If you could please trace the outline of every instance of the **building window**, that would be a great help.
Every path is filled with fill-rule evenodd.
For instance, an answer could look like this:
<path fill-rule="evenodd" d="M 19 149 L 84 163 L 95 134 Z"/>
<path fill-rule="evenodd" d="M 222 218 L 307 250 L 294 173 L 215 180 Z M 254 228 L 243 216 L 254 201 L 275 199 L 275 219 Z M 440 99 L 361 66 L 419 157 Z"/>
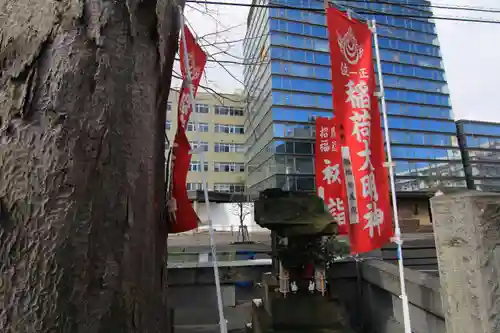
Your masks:
<path fill-rule="evenodd" d="M 201 161 L 192 161 L 190 162 L 189 171 L 194 172 L 201 172 Z M 208 172 L 208 162 L 204 162 L 204 171 L 207 172 Z"/>
<path fill-rule="evenodd" d="M 215 143 L 214 149 L 215 147 L 215 152 L 230 152 L 235 153 L 233 152 L 240 153 L 244 153 L 244 147 L 242 144 L 228 143 Z"/>
<path fill-rule="evenodd" d="M 219 133 L 238 134 L 244 134 L 244 126 L 242 125 L 238 125 L 220 124 L 215 124 L 215 132 Z"/>
<path fill-rule="evenodd" d="M 166 122 L 166 130 L 170 130 L 171 128 L 171 122 L 172 121 L 168 120 Z"/>
<path fill-rule="evenodd" d="M 208 142 L 203 142 L 203 140 L 200 144 L 204 152 L 208 152 L 209 151 L 209 147 Z M 198 148 L 198 142 L 196 141 L 190 141 L 191 148 L 194 150 Z"/>
<path fill-rule="evenodd" d="M 244 172 L 245 168 L 244 163 L 226 162 L 214 162 L 214 172 Z"/>
<path fill-rule="evenodd" d="M 245 189 L 245 186 L 241 184 L 235 183 L 215 183 L 214 186 L 214 191 L 221 192 L 230 192 L 243 193 Z"/>
<path fill-rule="evenodd" d="M 198 128 L 199 132 L 207 132 L 209 131 L 209 127 L 208 123 L 198 123 Z M 188 122 L 187 126 L 187 130 L 188 132 L 195 131 L 195 123 L 193 122 Z"/>
<path fill-rule="evenodd" d="M 238 116 L 243 116 L 244 114 L 244 112 L 243 108 L 227 106 L 215 106 L 215 114 L 218 115 Z"/>
<path fill-rule="evenodd" d="M 202 190 L 204 189 L 203 184 L 204 183 L 187 183 L 187 190 L 190 191 Z"/>
<path fill-rule="evenodd" d="M 203 104 L 196 104 L 195 111 L 197 113 L 201 113 L 205 114 L 209 113 L 210 110 L 209 105 Z"/>
<path fill-rule="evenodd" d="M 168 102 L 167 105 L 167 113 L 171 112 L 172 110 L 172 102 Z"/>

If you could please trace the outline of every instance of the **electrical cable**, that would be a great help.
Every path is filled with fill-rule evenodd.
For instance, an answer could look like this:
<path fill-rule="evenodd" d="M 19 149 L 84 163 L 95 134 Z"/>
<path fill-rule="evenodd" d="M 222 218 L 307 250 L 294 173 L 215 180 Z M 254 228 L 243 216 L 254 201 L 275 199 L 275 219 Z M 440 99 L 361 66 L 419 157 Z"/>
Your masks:
<path fill-rule="evenodd" d="M 411 19 L 420 19 L 445 20 L 462 22 L 479 23 L 500 24 L 500 20 L 478 19 L 463 17 L 451 17 L 435 16 L 411 15 L 403 14 L 389 13 L 366 9 L 359 10 L 359 8 L 349 7 L 349 9 L 355 10 L 357 14 L 368 14 L 372 15 L 375 14 L 383 16 L 397 17 Z M 243 7 L 277 9 L 284 9 L 320 13 L 324 13 L 324 8 L 307 8 L 284 5 L 277 5 L 271 4 L 267 5 L 257 4 L 251 4 L 214 1 L 188 0 L 186 1 L 190 3 L 204 3 L 214 5 L 234 6 Z"/>

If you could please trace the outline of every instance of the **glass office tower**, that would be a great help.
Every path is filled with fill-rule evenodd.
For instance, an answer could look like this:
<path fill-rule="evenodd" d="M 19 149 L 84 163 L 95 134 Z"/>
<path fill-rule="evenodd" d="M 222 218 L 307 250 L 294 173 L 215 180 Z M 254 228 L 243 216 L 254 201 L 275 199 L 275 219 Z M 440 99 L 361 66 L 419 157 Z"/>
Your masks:
<path fill-rule="evenodd" d="M 332 107 L 329 50 L 323 5 L 323 1 L 309 0 L 253 0 L 256 5 L 273 4 L 320 10 L 300 10 L 280 8 L 252 7 L 247 20 L 248 30 L 244 46 L 245 66 L 244 73 L 245 87 L 249 96 L 248 115 L 245 126 L 247 134 L 247 184 L 252 194 L 269 187 L 280 187 L 284 189 L 310 191 L 314 190 L 314 163 L 313 158 L 315 133 L 314 118 L 318 116 L 332 117 Z M 410 18 L 405 16 L 432 16 L 427 1 L 420 1 L 424 6 L 405 5 L 406 0 L 390 0 L 402 5 L 390 5 L 371 2 L 336 1 L 337 4 L 345 5 L 369 19 L 376 19 L 378 23 L 379 41 L 389 118 L 389 123 L 393 157 L 396 164 L 396 185 L 398 191 L 421 192 L 435 191 L 436 187 L 466 187 L 465 176 L 456 134 L 456 126 L 452 116 L 450 100 L 434 22 L 427 18 Z M 382 14 L 391 12 L 394 16 Z"/>
<path fill-rule="evenodd" d="M 467 185 L 469 189 L 494 192 L 500 192 L 500 123 L 495 123 L 465 120 L 461 120 L 457 122 L 457 128 L 459 143 L 462 149 L 462 153 L 466 174 Z"/>

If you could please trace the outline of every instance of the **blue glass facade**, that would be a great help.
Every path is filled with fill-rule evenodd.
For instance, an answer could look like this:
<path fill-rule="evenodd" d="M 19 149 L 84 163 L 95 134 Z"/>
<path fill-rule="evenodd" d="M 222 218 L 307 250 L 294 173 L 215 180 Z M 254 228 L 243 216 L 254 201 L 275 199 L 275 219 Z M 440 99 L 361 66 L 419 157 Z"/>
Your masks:
<path fill-rule="evenodd" d="M 468 188 L 478 190 L 496 192 L 500 191 L 500 123 L 492 123 L 462 120 L 457 122 L 457 130 L 459 142 L 461 148 L 467 179 Z"/>
<path fill-rule="evenodd" d="M 332 116 L 332 106 L 329 50 L 324 13 L 292 9 L 253 7 L 249 14 L 247 36 L 244 45 L 244 57 L 249 64 L 244 71 L 245 87 L 249 96 L 249 116 L 245 125 L 248 136 L 246 153 L 248 170 L 247 183 L 253 193 L 271 187 L 301 190 L 314 190 L 314 171 L 313 158 L 315 129 L 312 122 L 316 116 Z M 434 23 L 429 19 L 413 19 L 366 13 L 365 18 L 377 20 L 382 68 L 389 118 L 389 123 L 392 152 L 396 165 L 396 185 L 398 191 L 429 191 L 437 186 L 452 187 L 466 187 L 465 175 L 461 154 L 456 135 L 456 126 L 452 117 L 450 99 Z M 374 2 L 345 2 L 348 6 L 366 12 L 374 11 L 397 14 L 431 16 L 431 11 L 425 7 L 414 7 L 382 4 Z M 305 8 L 323 9 L 323 1 L 311 0 L 254 0 L 254 4 L 274 4 Z"/>

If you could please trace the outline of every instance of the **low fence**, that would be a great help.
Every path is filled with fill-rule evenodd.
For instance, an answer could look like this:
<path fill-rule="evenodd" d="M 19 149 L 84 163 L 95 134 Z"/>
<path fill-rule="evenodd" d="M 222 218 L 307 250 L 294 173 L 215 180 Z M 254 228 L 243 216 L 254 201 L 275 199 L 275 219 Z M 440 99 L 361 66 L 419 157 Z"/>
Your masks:
<path fill-rule="evenodd" d="M 343 301 L 350 316 L 352 326 L 358 328 L 359 332 L 376 333 L 404 333 L 402 309 L 400 294 L 399 272 L 397 265 L 380 260 L 368 260 L 360 263 L 347 262 L 338 264 L 338 268 L 331 271 L 329 279 L 330 289 Z M 426 273 L 406 268 L 405 273 L 407 292 L 410 304 L 410 313 L 413 333 L 446 333 L 444 315 L 441 301 L 439 277 Z"/>
<path fill-rule="evenodd" d="M 429 272 L 437 274 L 438 268 L 437 256 L 436 251 L 434 238 L 432 234 L 427 237 L 419 239 L 415 239 L 405 240 L 403 243 L 403 258 L 404 266 L 415 270 Z M 397 244 L 390 244 L 381 249 L 382 260 L 392 263 L 397 264 Z"/>

